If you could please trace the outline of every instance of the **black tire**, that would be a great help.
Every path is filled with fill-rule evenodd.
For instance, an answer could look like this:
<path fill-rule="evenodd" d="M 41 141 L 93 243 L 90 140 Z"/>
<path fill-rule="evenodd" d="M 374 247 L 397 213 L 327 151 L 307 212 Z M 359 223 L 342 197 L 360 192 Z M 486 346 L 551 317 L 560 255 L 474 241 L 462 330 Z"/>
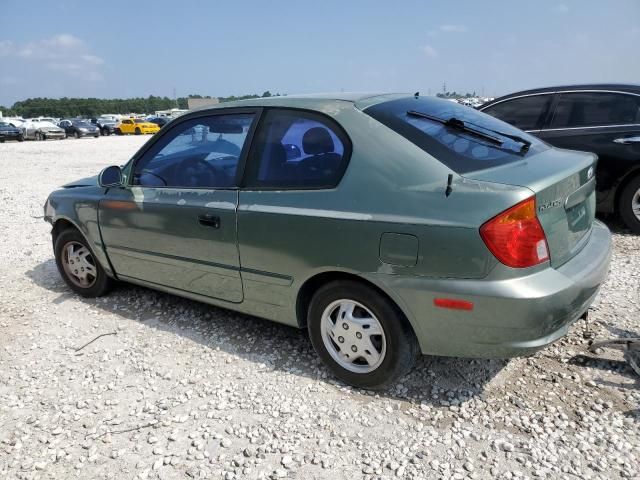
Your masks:
<path fill-rule="evenodd" d="M 24 137 L 22 134 L 18 136 L 18 142 L 22 142 L 24 141 Z"/>
<path fill-rule="evenodd" d="M 136 127 L 135 132 L 136 135 L 140 135 L 141 133 L 141 131 L 139 127 Z"/>
<path fill-rule="evenodd" d="M 98 134 L 94 135 L 94 138 L 99 138 L 99 136 L 101 135 Z"/>
<path fill-rule="evenodd" d="M 326 284 L 317 291 L 311 301 L 307 317 L 309 334 L 315 350 L 328 368 L 342 381 L 359 388 L 372 389 L 382 389 L 394 383 L 408 372 L 414 364 L 419 353 L 418 342 L 410 325 L 400 310 L 388 299 L 383 294 L 364 284 L 347 280 L 341 280 Z M 360 373 L 349 371 L 334 360 L 324 343 L 322 335 L 322 316 L 326 308 L 332 303 L 342 299 L 354 300 L 364 306 L 373 313 L 381 325 L 386 339 L 386 353 L 380 365 L 369 373 Z"/>
<path fill-rule="evenodd" d="M 106 273 L 96 258 L 92 250 L 83 236 L 76 229 L 67 229 L 60 233 L 55 241 L 54 250 L 56 264 L 59 272 L 66 284 L 75 292 L 84 297 L 97 297 L 102 296 L 109 292 L 113 285 L 113 281 Z M 90 253 L 93 264 L 95 267 L 95 279 L 88 287 L 83 287 L 66 272 L 63 263 L 65 260 L 64 248 L 72 242 L 75 244 L 79 244 L 88 250 Z"/>
<path fill-rule="evenodd" d="M 5 139 L 4 138 L 0 138 L 0 143 L 5 143 Z"/>
<path fill-rule="evenodd" d="M 34 137 L 35 141 L 40 141 L 42 140 L 42 136 L 40 132 L 35 132 Z"/>
<path fill-rule="evenodd" d="M 640 175 L 638 175 L 630 180 L 624 188 L 619 196 L 618 211 L 623 221 L 632 232 L 640 234 L 640 219 L 634 214 L 633 207 L 636 202 L 640 202 L 638 195 L 640 195 Z"/>
<path fill-rule="evenodd" d="M 76 131 L 74 132 L 74 136 L 77 140 L 78 139 L 80 138 L 80 134 Z"/>
<path fill-rule="evenodd" d="M 114 131 L 116 135 L 123 135 L 123 134 L 120 128 L 116 128 Z"/>

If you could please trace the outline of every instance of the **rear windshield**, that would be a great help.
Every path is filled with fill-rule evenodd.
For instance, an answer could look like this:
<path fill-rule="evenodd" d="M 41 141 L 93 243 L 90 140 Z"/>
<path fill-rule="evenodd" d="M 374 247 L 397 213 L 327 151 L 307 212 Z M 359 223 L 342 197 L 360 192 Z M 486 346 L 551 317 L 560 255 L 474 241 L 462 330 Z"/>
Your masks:
<path fill-rule="evenodd" d="M 451 101 L 430 97 L 410 97 L 380 103 L 367 108 L 364 112 L 401 135 L 459 174 L 481 170 L 518 161 L 550 148 L 544 142 L 506 123 L 472 108 Z M 446 120 L 454 118 L 463 122 L 466 126 L 501 140 L 501 145 L 477 135 L 444 125 L 432 119 L 423 118 L 408 112 L 416 112 Z M 528 150 L 522 148 L 524 143 L 494 132 L 517 136 L 530 143 Z"/>

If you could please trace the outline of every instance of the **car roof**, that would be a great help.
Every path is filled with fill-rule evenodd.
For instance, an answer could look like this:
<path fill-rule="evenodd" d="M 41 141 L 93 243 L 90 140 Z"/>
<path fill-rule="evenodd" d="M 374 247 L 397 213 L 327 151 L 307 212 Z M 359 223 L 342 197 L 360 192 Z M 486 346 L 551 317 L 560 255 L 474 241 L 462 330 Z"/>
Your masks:
<path fill-rule="evenodd" d="M 194 110 L 199 112 L 203 111 L 234 107 L 244 107 L 248 106 L 259 107 L 263 106 L 318 109 L 329 106 L 332 104 L 348 102 L 353 104 L 358 108 L 362 108 L 394 98 L 400 98 L 410 95 L 406 93 L 372 93 L 350 92 L 341 92 L 339 93 L 320 93 L 263 97 L 225 102 L 209 106 L 202 107 Z"/>
<path fill-rule="evenodd" d="M 483 106 L 497 103 L 510 98 L 543 93 L 550 93 L 568 91 L 589 91 L 593 90 L 627 92 L 630 93 L 640 94 L 640 85 L 636 84 L 625 84 L 604 83 L 600 84 L 571 84 L 555 86 L 551 86 L 525 90 L 512 93 L 497 98 L 483 105 Z"/>

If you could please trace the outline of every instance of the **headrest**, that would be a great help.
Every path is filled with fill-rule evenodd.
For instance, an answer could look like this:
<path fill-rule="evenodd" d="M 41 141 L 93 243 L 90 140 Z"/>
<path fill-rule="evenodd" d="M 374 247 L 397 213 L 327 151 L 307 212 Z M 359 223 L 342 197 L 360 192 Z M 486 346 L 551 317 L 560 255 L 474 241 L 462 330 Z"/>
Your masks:
<path fill-rule="evenodd" d="M 326 129 L 321 127 L 315 127 L 310 129 L 304 134 L 302 144 L 305 153 L 311 155 L 319 155 L 334 152 L 334 143 L 332 137 Z"/>

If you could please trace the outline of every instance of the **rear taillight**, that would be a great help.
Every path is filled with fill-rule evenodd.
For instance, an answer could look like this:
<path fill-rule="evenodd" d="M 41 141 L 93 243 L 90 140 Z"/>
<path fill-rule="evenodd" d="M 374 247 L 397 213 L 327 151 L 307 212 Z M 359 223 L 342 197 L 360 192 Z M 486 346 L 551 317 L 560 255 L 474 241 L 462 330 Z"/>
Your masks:
<path fill-rule="evenodd" d="M 481 226 L 480 235 L 492 254 L 502 263 L 510 267 L 519 268 L 530 267 L 549 260 L 548 247 L 544 231 L 536 215 L 536 206 L 534 197 L 531 197 L 504 211 Z"/>

